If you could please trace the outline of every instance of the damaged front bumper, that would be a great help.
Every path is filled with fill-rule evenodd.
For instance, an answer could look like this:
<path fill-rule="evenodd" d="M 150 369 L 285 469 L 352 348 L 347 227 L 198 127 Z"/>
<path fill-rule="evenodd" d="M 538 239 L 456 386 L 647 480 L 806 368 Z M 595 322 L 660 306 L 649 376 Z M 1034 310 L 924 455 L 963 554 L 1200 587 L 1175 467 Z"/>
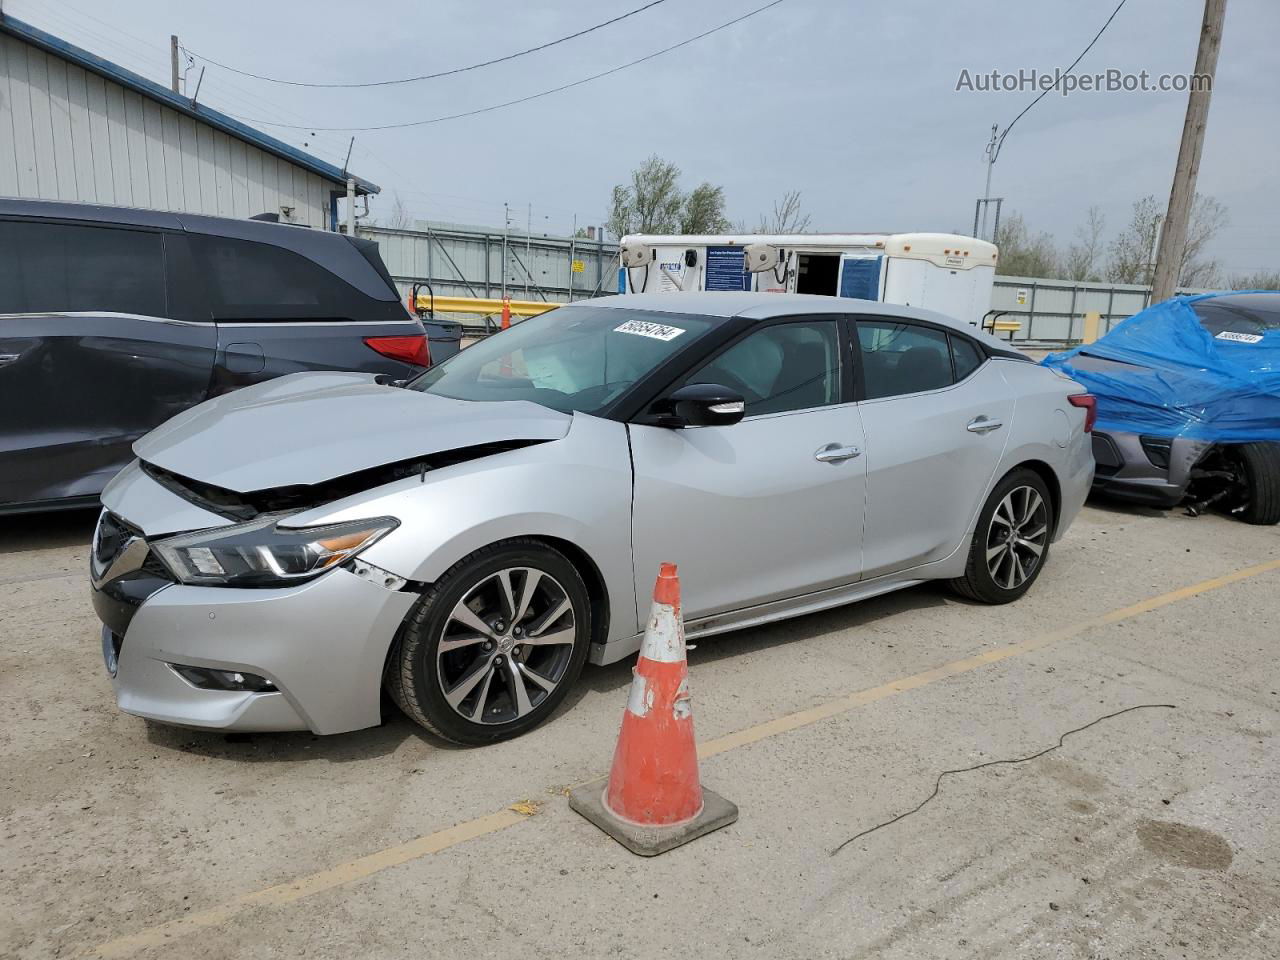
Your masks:
<path fill-rule="evenodd" d="M 400 625 L 419 595 L 402 579 L 356 559 L 294 586 L 240 588 L 178 584 L 152 552 L 149 541 L 180 531 L 225 526 L 227 520 L 176 497 L 133 464 L 110 484 L 102 496 L 107 508 L 95 533 L 91 573 L 94 608 L 103 623 L 103 657 L 122 711 L 177 725 L 239 731 L 310 730 L 321 735 L 370 727 L 380 722 L 381 682 L 386 657 Z"/>
<path fill-rule="evenodd" d="M 1130 432 L 1095 430 L 1092 436 L 1093 451 L 1096 464 L 1093 487 L 1096 492 L 1158 507 L 1174 507 L 1183 500 L 1193 477 L 1193 469 L 1213 444 L 1183 437 L 1157 438 Z"/>
<path fill-rule="evenodd" d="M 380 689 L 386 655 L 399 627 L 418 595 L 390 589 L 340 567 L 300 586 L 278 589 L 245 589 L 168 585 L 143 600 L 120 635 L 104 625 L 113 636 L 103 645 L 109 668 L 112 649 L 117 664 L 113 682 L 119 707 L 130 714 L 178 725 L 243 731 L 308 730 L 321 735 L 372 727 L 380 722 Z M 178 672 L 182 666 L 259 676 L 275 688 L 266 690 L 220 690 L 196 686 Z"/>

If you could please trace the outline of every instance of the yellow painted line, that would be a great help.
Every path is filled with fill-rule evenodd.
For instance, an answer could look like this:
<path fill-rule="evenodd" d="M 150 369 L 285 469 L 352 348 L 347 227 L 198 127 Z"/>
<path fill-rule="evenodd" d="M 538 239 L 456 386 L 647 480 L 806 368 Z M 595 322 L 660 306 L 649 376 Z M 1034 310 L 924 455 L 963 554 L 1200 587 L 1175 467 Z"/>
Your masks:
<path fill-rule="evenodd" d="M 105 958 L 125 957 L 147 948 L 158 946 L 201 929 L 220 925 L 249 908 L 287 904 L 311 895 L 359 880 L 406 862 L 439 852 L 464 842 L 509 827 L 526 819 L 529 815 L 508 808 L 377 852 L 298 879 L 239 896 L 218 906 L 182 917 L 99 945 L 81 955 Z"/>
<path fill-rule="evenodd" d="M 1280 558 L 1245 568 L 1238 571 L 1162 594 L 1026 641 L 991 650 L 872 688 L 859 691 L 815 707 L 782 716 L 700 744 L 698 750 L 699 758 L 706 758 L 821 721 L 852 709 L 1013 657 L 1037 650 L 1059 641 L 1075 637 L 1097 628 L 1129 619 L 1197 595 L 1272 571 L 1280 569 Z"/>
<path fill-rule="evenodd" d="M 160 945 L 201 929 L 218 926 L 252 907 L 282 905 L 377 874 L 385 870 L 517 824 L 536 814 L 536 806 L 521 802 L 497 812 L 374 853 L 298 879 L 235 897 L 223 904 L 98 945 L 79 955 L 104 958 L 126 957 L 144 949 Z M 698 745 L 699 758 L 710 757 L 824 720 L 860 706 L 1039 649 L 1060 641 L 1268 572 L 1280 570 L 1280 558 L 1162 594 L 1041 636 L 952 662 L 927 671 L 844 696 L 809 709 L 788 714 Z"/>

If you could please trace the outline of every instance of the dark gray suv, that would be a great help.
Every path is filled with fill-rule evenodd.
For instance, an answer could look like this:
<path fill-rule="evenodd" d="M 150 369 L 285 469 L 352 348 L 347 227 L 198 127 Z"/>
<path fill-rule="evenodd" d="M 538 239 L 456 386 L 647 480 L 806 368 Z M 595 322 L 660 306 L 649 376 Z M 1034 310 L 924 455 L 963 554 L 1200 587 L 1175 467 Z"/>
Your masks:
<path fill-rule="evenodd" d="M 92 504 L 108 480 L 132 459 L 132 442 L 170 417 L 208 398 L 245 385 L 299 371 L 348 369 L 406 379 L 431 364 L 423 323 L 408 313 L 372 242 L 294 226 L 134 209 L 0 198 L 0 513 Z M 245 457 L 266 453 L 250 447 L 246 437 Z"/>

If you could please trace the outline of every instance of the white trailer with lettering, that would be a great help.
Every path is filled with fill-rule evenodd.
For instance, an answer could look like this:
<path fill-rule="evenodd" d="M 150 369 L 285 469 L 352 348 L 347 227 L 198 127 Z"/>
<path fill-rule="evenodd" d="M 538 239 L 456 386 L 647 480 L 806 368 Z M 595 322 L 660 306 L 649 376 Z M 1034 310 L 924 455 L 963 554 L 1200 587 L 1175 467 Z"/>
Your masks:
<path fill-rule="evenodd" d="M 723 291 L 795 292 L 859 298 L 928 308 L 980 326 L 989 310 L 998 251 L 995 245 L 975 238 L 942 233 L 904 233 L 898 234 L 690 235 L 628 235 L 621 240 L 618 292 Z"/>

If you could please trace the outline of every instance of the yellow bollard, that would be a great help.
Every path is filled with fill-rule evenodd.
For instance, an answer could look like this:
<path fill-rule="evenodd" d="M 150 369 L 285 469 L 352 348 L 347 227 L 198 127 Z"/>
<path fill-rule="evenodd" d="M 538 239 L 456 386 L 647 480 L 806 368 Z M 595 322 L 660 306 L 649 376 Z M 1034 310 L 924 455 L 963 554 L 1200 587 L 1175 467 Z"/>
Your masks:
<path fill-rule="evenodd" d="M 1083 316 L 1083 332 L 1082 343 L 1087 344 L 1095 342 L 1099 338 L 1101 323 L 1101 316 L 1099 312 L 1095 311 L 1088 311 Z"/>

